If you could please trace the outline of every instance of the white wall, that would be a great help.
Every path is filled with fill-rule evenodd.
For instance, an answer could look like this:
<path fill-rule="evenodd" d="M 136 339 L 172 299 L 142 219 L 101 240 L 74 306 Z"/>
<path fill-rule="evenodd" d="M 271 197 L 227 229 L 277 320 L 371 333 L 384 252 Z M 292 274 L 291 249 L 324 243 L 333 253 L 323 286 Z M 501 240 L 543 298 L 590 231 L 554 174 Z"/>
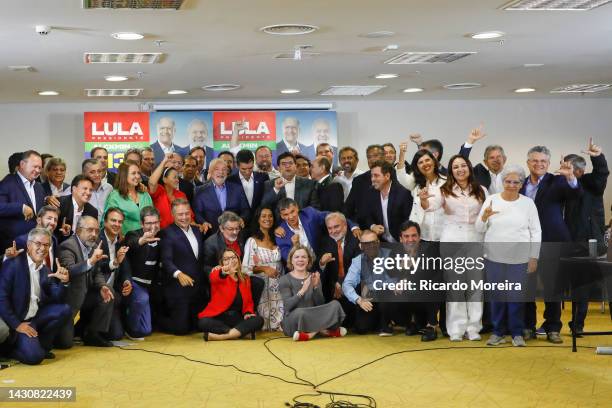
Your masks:
<path fill-rule="evenodd" d="M 524 100 L 463 100 L 441 101 L 437 100 L 411 101 L 341 101 L 336 104 L 339 119 L 340 145 L 351 145 L 358 150 L 362 158 L 360 167 L 366 167 L 365 149 L 368 144 L 390 141 L 396 144 L 407 138 L 410 133 L 419 132 L 426 138 L 438 138 L 445 144 L 444 160 L 448 158 L 457 151 L 471 129 L 483 122 L 488 136 L 473 150 L 472 161 L 476 162 L 481 159 L 485 146 L 492 143 L 504 146 L 510 163 L 524 164 L 526 149 L 537 144 L 545 144 L 551 149 L 553 156 L 551 171 L 557 168 L 557 158 L 563 154 L 576 153 L 585 148 L 588 137 L 592 136 L 597 144 L 601 145 L 608 157 L 612 157 L 612 99 L 573 99 L 563 100 L 558 99 Z M 0 122 L 2 126 L 0 133 L 0 174 L 6 173 L 6 160 L 11 153 L 31 148 L 63 157 L 69 164 L 69 178 L 77 172 L 83 156 L 83 111 L 138 111 L 138 104 L 134 102 L 102 103 L 0 104 Z M 606 210 L 609 217 L 612 200 L 612 187 L 606 190 Z"/>

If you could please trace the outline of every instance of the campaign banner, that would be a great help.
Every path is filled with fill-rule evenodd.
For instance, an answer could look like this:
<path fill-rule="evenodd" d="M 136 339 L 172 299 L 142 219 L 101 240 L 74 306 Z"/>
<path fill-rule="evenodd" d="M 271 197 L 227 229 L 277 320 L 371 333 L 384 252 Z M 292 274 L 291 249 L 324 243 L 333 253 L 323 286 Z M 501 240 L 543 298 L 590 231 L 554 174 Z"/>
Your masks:
<path fill-rule="evenodd" d="M 263 145 L 267 146 L 273 151 L 276 146 L 276 113 L 268 111 L 249 111 L 245 112 L 233 111 L 213 112 L 214 134 L 214 148 L 217 152 L 225 150 L 229 150 L 233 129 L 234 123 L 242 121 L 244 129 L 238 132 L 238 143 L 242 149 L 256 150 L 258 147 Z"/>
<path fill-rule="evenodd" d="M 122 161 L 126 151 L 133 148 L 141 149 L 150 145 L 149 118 L 149 113 L 145 112 L 84 112 L 84 139 L 85 157 L 89 159 L 91 150 L 95 147 L 105 147 L 109 154 L 108 161 L 108 169 L 113 170 L 117 168 Z"/>

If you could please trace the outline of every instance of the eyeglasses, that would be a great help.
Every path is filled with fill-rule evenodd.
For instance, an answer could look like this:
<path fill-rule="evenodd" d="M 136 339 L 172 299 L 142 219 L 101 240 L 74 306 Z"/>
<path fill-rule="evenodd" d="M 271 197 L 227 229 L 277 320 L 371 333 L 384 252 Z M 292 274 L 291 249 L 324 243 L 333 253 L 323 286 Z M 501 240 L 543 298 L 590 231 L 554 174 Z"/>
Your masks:
<path fill-rule="evenodd" d="M 504 180 L 503 183 L 508 185 L 517 186 L 523 183 L 521 181 L 509 180 Z"/>
<path fill-rule="evenodd" d="M 159 225 L 160 223 L 160 221 L 156 221 L 152 222 L 144 222 L 143 225 L 146 226 L 152 226 Z"/>
<path fill-rule="evenodd" d="M 28 241 L 34 244 L 36 248 L 40 248 L 49 249 L 51 245 L 47 243 L 43 243 L 38 241 L 31 240 L 33 241 Z"/>
<path fill-rule="evenodd" d="M 239 227 L 232 227 L 234 228 L 227 227 L 223 227 L 223 229 L 229 232 L 240 232 L 241 228 Z"/>
<path fill-rule="evenodd" d="M 84 231 L 89 232 L 99 232 L 100 230 L 99 228 L 95 227 L 90 227 L 86 228 L 83 228 Z"/>
<path fill-rule="evenodd" d="M 233 260 L 237 260 L 238 258 L 237 256 L 233 255 L 232 256 L 224 257 L 222 258 L 223 262 L 228 262 Z"/>

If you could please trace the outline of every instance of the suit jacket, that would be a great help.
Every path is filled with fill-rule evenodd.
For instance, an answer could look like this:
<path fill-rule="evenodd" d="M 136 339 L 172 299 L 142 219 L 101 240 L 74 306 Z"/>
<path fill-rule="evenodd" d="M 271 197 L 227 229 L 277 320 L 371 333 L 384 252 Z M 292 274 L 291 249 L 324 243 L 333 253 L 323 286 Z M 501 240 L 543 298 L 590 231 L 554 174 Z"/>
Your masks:
<path fill-rule="evenodd" d="M 198 243 L 198 256 L 196 257 L 188 240 L 184 232 L 175 223 L 162 230 L 161 251 L 162 275 L 166 295 L 172 298 L 184 298 L 185 296 L 200 295 L 207 293 L 208 287 L 208 278 L 203 274 L 204 258 L 204 243 L 202 233 L 196 228 L 191 228 L 194 234 Z M 191 277 L 194 281 L 194 287 L 182 287 L 179 282 L 173 275 L 176 271 L 180 271 Z"/>
<path fill-rule="evenodd" d="M 83 255 L 78 237 L 74 234 L 60 244 L 60 263 L 68 270 L 70 278 L 70 285 L 68 286 L 67 301 L 73 311 L 80 310 L 88 290 L 98 290 L 103 286 L 107 286 L 105 278 L 101 268 L 101 263 L 99 262 L 92 267 L 88 269 L 87 260 Z"/>
<path fill-rule="evenodd" d="M 477 163 L 479 164 L 473 165 L 474 176 L 477 182 L 488 190 L 490 186 L 491 182 L 490 171 L 481 163 Z M 462 144 L 459 154 L 468 159 L 471 152 L 472 147 L 466 147 Z"/>
<path fill-rule="evenodd" d="M 253 198 L 250 207 L 249 205 L 251 216 L 257 208 L 261 205 L 264 193 L 265 182 L 269 180 L 269 175 L 266 173 L 254 171 L 252 174 L 252 178 L 254 179 L 254 185 Z M 239 174 L 238 173 L 230 175 L 227 179 L 227 182 L 232 183 L 238 185 L 245 196 L 246 200 L 246 194 L 242 185 Z M 248 205 L 248 198 L 247 203 Z"/>
<path fill-rule="evenodd" d="M 74 209 L 72 199 L 72 195 L 60 197 L 60 215 L 58 221 L 58 225 L 54 233 L 59 242 L 63 242 L 66 238 L 61 231 L 61 224 L 65 218 L 67 224 L 72 226 L 74 214 Z M 90 216 L 98 219 L 98 210 L 94 206 L 89 203 L 85 203 L 83 209 L 82 216 Z"/>
<path fill-rule="evenodd" d="M 320 205 L 315 181 L 297 176 L 295 176 L 295 185 L 294 198 L 300 208 L 313 207 L 318 209 Z M 265 182 L 264 191 L 264 196 L 262 202 L 265 205 L 269 205 L 275 208 L 278 201 L 281 199 L 286 197 L 285 187 L 282 187 L 277 194 L 274 189 L 274 180 L 269 180 Z"/>
<path fill-rule="evenodd" d="M 569 185 L 565 177 L 560 175 L 556 176 L 550 173 L 546 173 L 540 181 L 534 202 L 537 208 L 542 232 L 542 242 L 566 242 L 571 241 L 571 236 L 568 228 L 563 218 L 563 210 L 565 205 L 568 200 L 582 195 L 582 188 L 579 182 L 577 189 L 572 189 Z M 529 183 L 529 175 L 522 186 L 520 193 L 525 195 L 527 183 Z"/>
<path fill-rule="evenodd" d="M 42 186 L 44 191 L 45 197 L 52 196 L 53 194 L 51 188 L 50 182 L 48 181 L 44 181 L 46 182 L 41 183 L 41 187 Z M 62 190 L 67 190 L 65 189 L 70 188 L 70 185 L 66 183 L 62 183 Z"/>
<path fill-rule="evenodd" d="M 28 312 L 31 294 L 31 286 L 29 268 L 26 251 L 18 256 L 3 263 L 0 273 L 0 316 L 9 327 L 14 330 L 23 322 Z M 64 289 L 63 285 L 59 284 L 48 278 L 49 270 L 44 264 L 39 271 L 40 281 L 40 289 L 39 309 L 46 304 L 55 303 L 63 303 Z"/>
<path fill-rule="evenodd" d="M 111 274 L 113 271 L 110 266 L 110 257 L 109 244 L 103 229 L 99 237 L 102 243 L 102 248 L 104 253 L 109 257 L 100 261 L 100 267 L 106 281 L 110 278 Z M 115 289 L 116 293 L 120 294 L 122 289 L 123 282 L 126 280 L 130 280 L 130 277 L 126 275 L 126 270 L 119 267 L 114 270 L 115 275 L 114 280 L 113 288 Z M 119 250 L 123 243 L 118 239 L 115 245 L 115 253 Z M 124 260 L 125 263 L 125 257 Z"/>
<path fill-rule="evenodd" d="M 57 272 L 57 263 L 55 258 L 59 258 L 59 243 L 56 237 L 52 235 L 52 250 L 53 256 L 51 260 L 52 272 Z M 28 234 L 23 234 L 15 238 L 15 241 L 17 249 L 24 249 L 25 253 L 27 249 L 27 238 Z"/>
<path fill-rule="evenodd" d="M 411 210 L 413 205 L 413 198 L 410 192 L 398 182 L 392 182 L 389 194 L 387 208 L 387 216 L 389 231 L 395 240 L 399 242 L 400 226 L 403 222 L 409 219 Z M 368 228 L 373 224 L 384 225 L 380 192 L 371 186 L 363 200 L 366 210 L 365 215 L 365 222 L 362 226 L 363 229 Z"/>
<path fill-rule="evenodd" d="M 317 183 L 317 192 L 320 203 L 320 209 L 323 211 L 337 212 L 337 211 L 341 212 L 344 207 L 344 191 L 342 186 L 340 183 L 334 182 L 331 175 L 321 183 Z"/>
<path fill-rule="evenodd" d="M 5 177 L 0 184 L 0 221 L 2 225 L 0 229 L 0 250 L 4 251 L 8 246 L 12 245 L 12 241 L 18 236 L 28 232 L 36 226 L 36 217 L 25 222 L 23 214 L 23 204 L 31 207 L 35 213 L 46 204 L 44 200 L 45 194 L 43 189 L 39 182 L 34 184 L 34 190 L 36 203 L 33 204 L 18 174 L 12 174 Z"/>
<path fill-rule="evenodd" d="M 195 189 L 203 184 L 203 183 L 196 178 L 195 178 L 193 183 L 186 180 L 182 178 L 179 178 L 179 190 L 183 192 L 186 196 L 191 205 L 193 206 L 193 201 Z"/>
<path fill-rule="evenodd" d="M 209 275 L 213 268 L 219 264 L 219 258 L 223 252 L 227 247 L 223 236 L 220 231 L 219 231 L 207 238 L 205 242 L 205 248 L 204 271 L 207 277 Z M 244 253 L 244 239 L 242 235 L 239 235 L 238 240 L 238 244 L 243 255 Z"/>
<path fill-rule="evenodd" d="M 107 170 L 106 177 L 107 182 L 114 188 L 116 173 Z"/>
<path fill-rule="evenodd" d="M 249 210 L 248 202 L 241 188 L 234 183 L 230 183 L 226 181 L 225 185 L 227 197 L 226 198 L 226 206 L 223 210 L 214 189 L 216 188 L 214 183 L 209 183 L 197 188 L 195 194 L 193 207 L 196 221 L 199 224 L 206 222 L 210 223 L 213 227 L 211 233 L 217 232 L 219 226 L 218 221 L 218 217 L 225 211 L 232 211 L 244 219 L 248 219 L 250 208 Z"/>
<path fill-rule="evenodd" d="M 153 149 L 155 160 L 156 166 L 159 165 L 165 156 L 165 154 L 158 140 L 149 146 Z M 189 153 L 189 147 L 182 147 L 177 145 L 173 143 L 174 152 L 180 154 L 182 158 Z"/>
<path fill-rule="evenodd" d="M 126 279 L 131 280 L 135 277 L 152 281 L 152 284 L 158 284 L 160 281 L 160 249 L 161 245 L 159 241 L 154 246 L 147 244 L 140 246 L 138 241 L 144 234 L 143 229 L 139 229 L 128 232 L 124 238 L 123 245 L 130 247 L 125 258 L 120 267 L 122 276 Z"/>
<path fill-rule="evenodd" d="M 306 157 L 311 160 L 315 158 L 315 154 L 314 145 L 305 145 L 298 142 L 299 149 L 300 153 Z M 276 158 L 283 153 L 288 152 L 288 150 L 284 140 L 277 143 L 276 150 L 274 153 L 273 162 L 275 162 Z"/>
<path fill-rule="evenodd" d="M 321 275 L 322 287 L 326 302 L 333 300 L 336 282 L 342 284 L 343 279 L 339 279 L 338 274 L 338 251 L 337 242 L 326 233 L 321 240 L 318 257 L 320 258 L 324 253 L 331 253 L 335 260 L 328 263 L 323 270 Z M 353 234 L 348 230 L 344 238 L 343 261 L 345 276 L 351 264 L 353 258 L 360 254 L 361 250 L 359 246 L 359 240 Z"/>
<path fill-rule="evenodd" d="M 371 187 L 371 170 L 366 171 L 353 179 L 351 190 L 344 204 L 344 214 L 349 218 L 355 220 L 359 225 L 364 225 L 366 221 L 365 216 L 366 210 L 363 199 L 366 193 Z"/>

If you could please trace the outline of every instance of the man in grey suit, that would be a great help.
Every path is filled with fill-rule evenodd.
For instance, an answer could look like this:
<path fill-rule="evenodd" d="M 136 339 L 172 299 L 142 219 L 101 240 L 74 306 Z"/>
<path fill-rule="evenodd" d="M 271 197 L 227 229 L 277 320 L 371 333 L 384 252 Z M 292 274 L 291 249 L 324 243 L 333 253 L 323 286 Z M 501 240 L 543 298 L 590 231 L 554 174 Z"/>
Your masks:
<path fill-rule="evenodd" d="M 295 175 L 297 170 L 295 157 L 290 152 L 285 152 L 278 156 L 277 161 L 281 176 L 273 180 L 266 181 L 264 187 L 264 195 L 262 201 L 262 205 L 268 205 L 275 208 L 278 201 L 283 198 L 290 198 L 295 200 L 298 204 L 300 208 L 313 207 L 319 209 L 320 206 L 317 191 L 317 183 L 313 180 L 307 179 Z"/>
<path fill-rule="evenodd" d="M 76 233 L 69 238 L 60 245 L 60 264 L 69 270 L 70 282 L 67 291 L 66 300 L 72 311 L 72 318 L 60 331 L 56 339 L 56 348 L 69 348 L 73 346 L 74 328 L 74 318 L 79 311 L 84 328 L 83 341 L 85 345 L 100 347 L 111 347 L 112 343 L 104 339 L 101 334 L 108 332 L 113 311 L 114 295 L 112 288 L 107 285 L 101 266 L 103 260 L 109 258 L 105 254 L 98 239 L 99 233 L 99 224 L 96 218 L 89 216 L 82 216 L 77 225 Z"/>

